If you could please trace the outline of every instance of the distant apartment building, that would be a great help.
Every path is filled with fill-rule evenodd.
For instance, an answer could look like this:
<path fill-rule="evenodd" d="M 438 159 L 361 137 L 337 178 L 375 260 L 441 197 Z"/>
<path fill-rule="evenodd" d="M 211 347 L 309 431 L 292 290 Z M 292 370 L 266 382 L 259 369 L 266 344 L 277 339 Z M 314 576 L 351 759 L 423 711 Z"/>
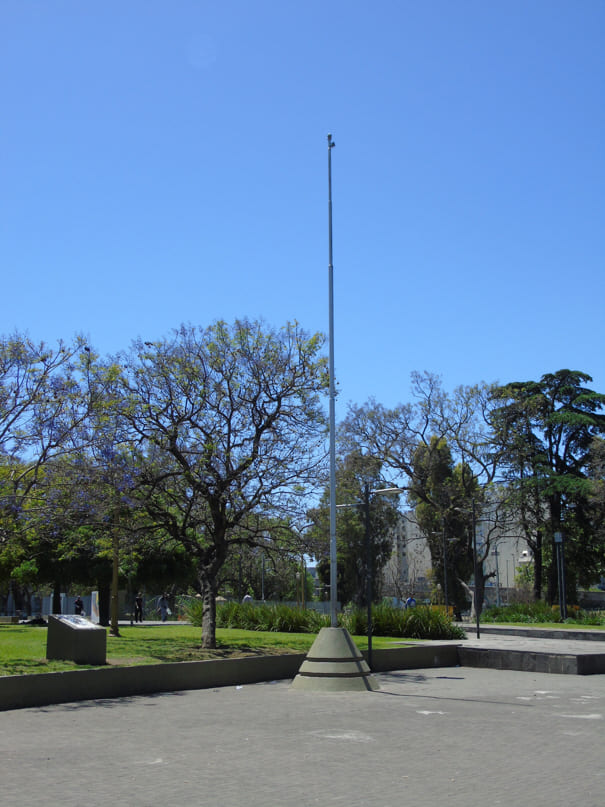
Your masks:
<path fill-rule="evenodd" d="M 485 508 L 476 523 L 477 549 L 478 558 L 483 560 L 484 573 L 493 573 L 486 585 L 486 603 L 491 604 L 507 602 L 516 590 L 515 578 L 519 567 L 532 562 L 532 555 L 515 518 L 493 505 Z M 413 510 L 401 514 L 398 522 L 392 533 L 392 553 L 383 573 L 383 592 L 385 596 L 404 600 L 411 595 L 419 602 L 431 597 L 432 560 L 428 542 L 418 525 Z"/>

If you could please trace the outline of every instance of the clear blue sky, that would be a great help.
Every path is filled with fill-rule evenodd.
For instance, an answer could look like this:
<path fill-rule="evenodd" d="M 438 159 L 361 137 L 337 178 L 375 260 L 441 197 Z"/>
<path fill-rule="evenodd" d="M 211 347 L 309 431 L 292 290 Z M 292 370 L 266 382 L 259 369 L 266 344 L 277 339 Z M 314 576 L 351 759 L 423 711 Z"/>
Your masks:
<path fill-rule="evenodd" d="M 386 405 L 409 400 L 410 372 L 426 370 L 441 374 L 446 388 L 482 381 L 526 380 L 566 367 L 590 373 L 598 390 L 605 392 L 603 317 L 605 246 L 605 3 L 601 0 L 303 0 L 0 0 L 0 263 L 2 274 L 2 334 L 18 329 L 50 342 L 84 332 L 102 355 L 128 347 L 133 338 L 158 339 L 183 322 L 206 325 L 218 318 L 261 317 L 275 327 L 295 318 L 307 329 L 328 331 L 327 132 L 333 132 L 334 257 L 336 374 L 340 389 L 339 417 L 349 400 L 360 404 L 372 396 Z"/>

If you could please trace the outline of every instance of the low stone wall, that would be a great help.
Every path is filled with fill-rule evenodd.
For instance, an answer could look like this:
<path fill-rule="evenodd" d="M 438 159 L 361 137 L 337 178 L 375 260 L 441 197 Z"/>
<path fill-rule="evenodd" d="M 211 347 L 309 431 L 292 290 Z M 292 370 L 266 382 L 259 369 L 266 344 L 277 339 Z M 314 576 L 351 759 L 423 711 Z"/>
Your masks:
<path fill-rule="evenodd" d="M 556 653 L 543 650 L 539 651 L 524 650 L 476 648 L 462 647 L 457 648 L 461 666 L 475 667 L 487 669 L 512 670 L 531 672 L 554 674 L 589 675 L 605 673 L 605 653 Z"/>
<path fill-rule="evenodd" d="M 372 672 L 386 672 L 391 670 L 432 668 L 456 666 L 459 662 L 458 651 L 460 646 L 456 644 L 432 645 L 424 645 L 412 644 L 396 648 L 382 649 L 372 649 Z M 363 651 L 363 654 L 367 661 L 367 652 Z"/>
<path fill-rule="evenodd" d="M 294 678 L 306 656 L 305 654 L 286 654 L 282 655 L 250 657 L 127 667 L 107 667 L 99 669 L 0 677 L 0 709 L 25 708 L 75 701 L 122 698 L 154 693 L 239 685 Z M 372 669 L 377 672 L 398 669 L 414 669 L 445 666 L 455 666 L 458 662 L 457 645 L 411 645 L 387 650 L 372 650 Z"/>

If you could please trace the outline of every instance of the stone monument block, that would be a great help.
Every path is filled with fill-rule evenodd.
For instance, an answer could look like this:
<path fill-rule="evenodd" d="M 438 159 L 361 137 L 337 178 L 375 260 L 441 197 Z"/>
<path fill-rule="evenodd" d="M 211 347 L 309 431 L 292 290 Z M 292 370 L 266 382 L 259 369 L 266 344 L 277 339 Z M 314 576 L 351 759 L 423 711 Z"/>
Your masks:
<path fill-rule="evenodd" d="M 46 659 L 59 659 L 72 661 L 79 664 L 101 665 L 106 664 L 106 654 L 107 634 L 106 629 L 80 616 L 62 615 L 49 615 L 48 620 L 47 647 Z"/>

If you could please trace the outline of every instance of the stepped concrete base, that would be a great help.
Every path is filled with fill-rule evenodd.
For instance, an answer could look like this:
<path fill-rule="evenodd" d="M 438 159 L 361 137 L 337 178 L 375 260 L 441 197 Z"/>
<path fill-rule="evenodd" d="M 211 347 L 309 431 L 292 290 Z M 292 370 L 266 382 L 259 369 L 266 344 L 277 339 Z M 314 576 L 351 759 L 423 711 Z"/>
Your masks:
<path fill-rule="evenodd" d="M 290 688 L 325 692 L 348 691 L 374 691 L 379 689 L 379 684 L 373 676 L 362 654 L 353 641 L 347 630 L 343 628 L 322 628 L 292 683 Z"/>
<path fill-rule="evenodd" d="M 488 648 L 465 647 L 459 646 L 458 650 L 459 662 L 461 666 L 475 667 L 481 668 L 557 674 L 586 675 L 605 673 L 605 653 L 558 653 L 541 650 L 536 651 Z"/>

